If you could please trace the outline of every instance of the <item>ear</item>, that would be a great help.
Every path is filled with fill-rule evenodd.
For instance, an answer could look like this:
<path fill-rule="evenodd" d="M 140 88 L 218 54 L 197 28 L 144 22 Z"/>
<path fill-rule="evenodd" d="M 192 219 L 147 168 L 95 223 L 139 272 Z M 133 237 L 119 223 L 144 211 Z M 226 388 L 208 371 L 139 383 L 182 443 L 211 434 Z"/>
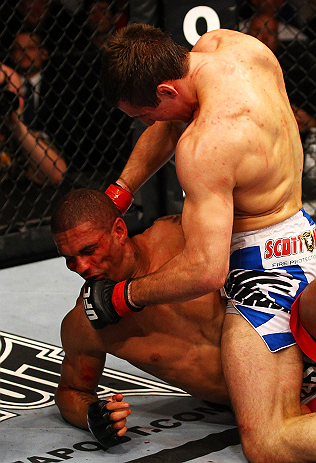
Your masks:
<path fill-rule="evenodd" d="M 176 90 L 172 84 L 162 83 L 157 86 L 157 91 L 158 95 L 163 96 L 167 96 L 173 98 L 178 95 L 178 91 Z"/>
<path fill-rule="evenodd" d="M 124 220 L 120 217 L 117 217 L 112 227 L 111 234 L 114 238 L 118 238 L 122 245 L 123 245 L 128 237 L 128 232 L 127 227 Z"/>

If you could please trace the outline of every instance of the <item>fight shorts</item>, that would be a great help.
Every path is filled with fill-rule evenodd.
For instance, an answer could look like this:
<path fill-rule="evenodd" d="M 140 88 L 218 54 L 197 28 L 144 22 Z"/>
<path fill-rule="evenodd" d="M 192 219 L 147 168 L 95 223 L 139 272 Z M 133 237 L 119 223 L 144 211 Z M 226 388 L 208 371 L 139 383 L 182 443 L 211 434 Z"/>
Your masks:
<path fill-rule="evenodd" d="M 302 208 L 297 214 L 275 225 L 252 231 L 233 234 L 231 247 L 230 268 L 224 287 L 224 295 L 227 299 L 227 313 L 239 313 L 249 322 L 261 337 L 272 353 L 296 343 L 290 328 L 290 319 L 291 307 L 295 299 L 316 276 L 316 232 L 314 222 Z"/>
<path fill-rule="evenodd" d="M 222 293 L 227 299 L 227 308 L 226 313 L 237 313 L 242 315 L 253 327 L 261 337 L 271 352 L 296 344 L 296 339 L 303 352 L 303 382 L 301 392 L 301 402 L 305 403 L 311 411 L 316 411 L 316 363 L 310 358 L 313 349 L 316 353 L 316 343 L 299 322 L 297 298 L 310 281 L 316 277 L 316 236 L 315 223 L 303 209 L 295 215 L 275 225 L 252 231 L 233 234 L 232 239 L 229 273 Z M 295 339 L 290 328 L 290 316 L 291 324 Z M 291 316 L 291 308 L 293 304 L 293 313 Z"/>

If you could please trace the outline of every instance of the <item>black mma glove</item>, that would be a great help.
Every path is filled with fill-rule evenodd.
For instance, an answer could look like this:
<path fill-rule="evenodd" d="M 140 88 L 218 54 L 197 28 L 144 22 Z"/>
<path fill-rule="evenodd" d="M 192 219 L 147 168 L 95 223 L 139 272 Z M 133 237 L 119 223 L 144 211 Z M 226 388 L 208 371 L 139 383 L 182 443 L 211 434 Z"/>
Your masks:
<path fill-rule="evenodd" d="M 88 318 L 93 328 L 98 329 L 103 328 L 109 324 L 115 324 L 123 317 L 143 309 L 145 307 L 138 307 L 131 303 L 128 296 L 128 286 L 132 279 L 130 279 L 118 283 L 112 280 L 87 280 L 84 286 L 83 301 L 86 315 Z"/>
<path fill-rule="evenodd" d="M 88 428 L 95 438 L 103 447 L 107 448 L 112 445 L 120 443 L 123 438 L 117 437 L 117 431 L 113 428 L 113 424 L 115 424 L 115 421 L 111 420 L 110 415 L 113 411 L 107 410 L 106 405 L 108 402 L 105 400 L 99 400 L 89 405 L 88 409 L 87 418 Z"/>

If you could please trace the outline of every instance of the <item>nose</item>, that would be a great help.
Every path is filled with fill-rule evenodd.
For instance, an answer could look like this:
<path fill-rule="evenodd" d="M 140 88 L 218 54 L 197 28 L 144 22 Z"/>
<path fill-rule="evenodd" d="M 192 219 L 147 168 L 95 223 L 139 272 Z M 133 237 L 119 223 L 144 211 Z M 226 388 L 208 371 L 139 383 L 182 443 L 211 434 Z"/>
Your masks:
<path fill-rule="evenodd" d="M 70 269 L 82 276 L 85 276 L 86 272 L 89 270 L 90 266 L 88 258 L 83 256 L 78 256 L 75 261 L 74 264 L 73 269 Z"/>

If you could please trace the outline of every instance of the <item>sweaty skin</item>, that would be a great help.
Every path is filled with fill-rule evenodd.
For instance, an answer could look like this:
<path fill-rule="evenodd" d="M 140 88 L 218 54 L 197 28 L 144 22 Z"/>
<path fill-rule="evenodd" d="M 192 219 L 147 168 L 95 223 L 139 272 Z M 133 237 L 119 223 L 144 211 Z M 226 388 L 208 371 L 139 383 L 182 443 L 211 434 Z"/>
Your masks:
<path fill-rule="evenodd" d="M 256 229 L 277 223 L 295 214 L 301 207 L 301 179 L 303 163 L 303 153 L 296 121 L 287 97 L 281 69 L 275 56 L 267 47 L 254 37 L 228 30 L 219 30 L 202 35 L 190 54 L 190 70 L 188 75 L 182 79 L 163 83 L 157 88 L 161 101 L 157 108 L 136 108 L 123 101 L 118 106 L 130 115 L 141 119 L 150 125 L 139 140 L 121 176 L 133 193 L 172 153 L 172 147 L 176 149 L 176 161 L 177 175 L 186 195 L 182 217 L 183 227 L 186 243 L 183 251 L 174 259 L 153 274 L 131 283 L 131 296 L 134 303 L 140 306 L 161 302 L 173 302 L 186 300 L 220 288 L 224 283 L 228 270 L 231 233 Z M 188 124 L 183 133 L 179 129 L 179 120 Z"/>
<path fill-rule="evenodd" d="M 95 400 L 95 391 L 108 353 L 124 359 L 139 368 L 197 397 L 216 402 L 227 404 L 229 400 L 222 370 L 220 354 L 220 341 L 225 309 L 225 305 L 218 291 L 183 304 L 156 305 L 155 310 L 145 310 L 122 320 L 116 325 L 111 325 L 101 330 L 94 330 L 84 313 L 81 294 L 78 299 L 75 307 L 65 318 L 62 324 L 62 341 L 65 353 L 61 378 L 56 394 L 56 402 L 66 420 L 78 427 L 86 427 L 86 411 L 87 401 Z M 68 267 L 75 271 L 84 271 L 86 275 L 102 278 L 123 278 L 138 276 L 155 270 L 180 251 L 185 244 L 179 215 L 155 221 L 153 226 L 140 235 L 124 240 L 125 252 L 115 236 L 106 240 L 101 238 L 102 233 L 88 222 L 54 237 L 60 253 L 66 257 Z"/>
<path fill-rule="evenodd" d="M 189 73 L 181 79 L 162 82 L 156 87 L 160 103 L 158 107 L 132 107 L 128 102 L 120 102 L 119 107 L 131 116 L 139 117 L 149 126 L 138 141 L 120 177 L 133 193 L 162 165 L 171 157 L 174 148 L 178 179 L 186 195 L 182 215 L 182 222 L 185 244 L 181 252 L 155 272 L 134 280 L 129 285 L 131 302 L 139 306 L 182 302 L 219 289 L 224 285 L 229 268 L 232 233 L 255 230 L 279 223 L 292 216 L 301 209 L 301 181 L 303 165 L 303 151 L 297 124 L 287 96 L 281 68 L 274 54 L 260 41 L 248 35 L 228 30 L 216 30 L 201 37 L 189 55 Z M 247 459 L 254 463 L 316 463 L 316 414 L 302 415 L 299 400 L 302 370 L 302 354 L 297 344 L 272 354 L 251 325 L 240 315 L 226 314 L 222 338 L 222 355 L 225 378 L 241 435 L 243 450 Z M 187 128 L 180 128 L 179 123 L 187 123 Z"/>

